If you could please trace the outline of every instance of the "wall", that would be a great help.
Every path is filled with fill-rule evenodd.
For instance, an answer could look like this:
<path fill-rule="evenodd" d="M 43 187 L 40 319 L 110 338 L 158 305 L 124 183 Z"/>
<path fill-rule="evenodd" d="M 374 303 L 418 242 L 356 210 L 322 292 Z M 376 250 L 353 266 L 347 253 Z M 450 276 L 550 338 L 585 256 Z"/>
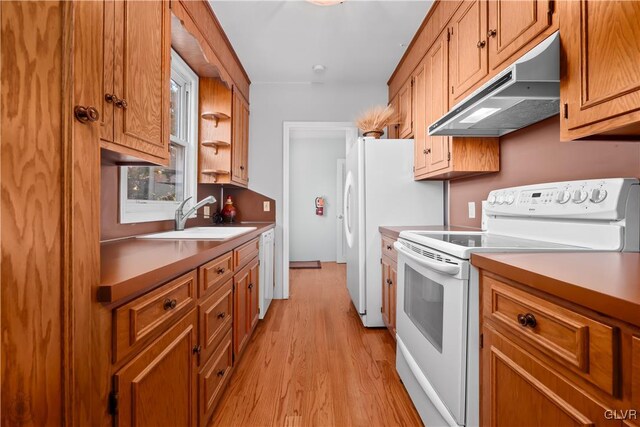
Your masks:
<path fill-rule="evenodd" d="M 450 224 L 459 225 L 480 226 L 480 201 L 486 199 L 490 190 L 501 188 L 545 182 L 618 177 L 640 177 L 640 143 L 604 141 L 583 141 L 563 142 L 559 141 L 559 117 L 557 116 L 500 138 L 501 140 L 501 169 L 499 173 L 451 181 L 450 186 Z M 468 205 L 469 201 L 475 201 L 477 209 L 476 219 L 468 219 Z"/>
<path fill-rule="evenodd" d="M 290 241 L 290 261 L 306 261 L 317 260 L 325 262 L 335 262 L 337 254 L 337 213 L 337 160 L 346 158 L 346 142 L 345 137 L 334 139 L 324 139 L 323 138 L 296 138 L 290 140 Z M 325 197 L 325 207 L 323 216 L 316 216 L 314 202 L 317 196 Z"/>
<path fill-rule="evenodd" d="M 362 85 L 280 84 L 252 84 L 250 101 L 251 105 L 249 144 L 249 188 L 257 192 L 275 199 L 278 204 L 282 201 L 283 187 L 283 121 L 333 121 L 338 122 L 353 121 L 359 112 L 374 104 L 387 105 L 387 88 L 385 84 L 375 85 Z M 276 216 L 276 297 L 282 297 L 282 214 L 280 209 Z"/>

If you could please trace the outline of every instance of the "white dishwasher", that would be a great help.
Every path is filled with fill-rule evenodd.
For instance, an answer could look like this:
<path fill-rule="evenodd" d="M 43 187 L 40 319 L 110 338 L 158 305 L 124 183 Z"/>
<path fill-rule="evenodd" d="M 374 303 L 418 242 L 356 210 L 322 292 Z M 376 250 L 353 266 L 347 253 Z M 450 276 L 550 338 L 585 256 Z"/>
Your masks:
<path fill-rule="evenodd" d="M 260 265 L 259 269 L 260 279 L 259 291 L 260 319 L 264 318 L 273 297 L 275 283 L 274 276 L 274 262 L 275 236 L 274 229 L 271 229 L 261 234 L 260 241 Z"/>

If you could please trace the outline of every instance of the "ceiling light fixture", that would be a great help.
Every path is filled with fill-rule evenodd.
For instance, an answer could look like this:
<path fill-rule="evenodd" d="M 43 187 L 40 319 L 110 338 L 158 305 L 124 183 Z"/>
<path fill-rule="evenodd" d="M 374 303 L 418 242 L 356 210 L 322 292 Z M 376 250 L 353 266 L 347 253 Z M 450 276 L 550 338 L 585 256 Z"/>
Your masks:
<path fill-rule="evenodd" d="M 306 0 L 306 1 L 315 5 L 322 6 L 331 6 L 343 3 L 346 0 Z"/>
<path fill-rule="evenodd" d="M 317 64 L 313 66 L 312 69 L 316 74 L 321 74 L 325 72 L 326 71 L 326 67 L 324 65 L 320 64 Z"/>

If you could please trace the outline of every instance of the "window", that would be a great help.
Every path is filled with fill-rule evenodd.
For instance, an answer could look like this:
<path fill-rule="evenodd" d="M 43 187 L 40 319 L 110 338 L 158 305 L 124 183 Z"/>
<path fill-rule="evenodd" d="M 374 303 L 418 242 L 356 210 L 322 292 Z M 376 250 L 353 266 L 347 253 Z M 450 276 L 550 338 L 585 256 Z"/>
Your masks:
<path fill-rule="evenodd" d="M 144 166 L 136 166 L 120 167 L 120 223 L 146 222 L 173 219 L 178 205 L 187 198 L 196 196 L 197 164 L 197 140 L 198 80 L 197 76 L 182 59 L 178 54 L 172 51 L 171 62 L 170 103 L 170 167 Z"/>

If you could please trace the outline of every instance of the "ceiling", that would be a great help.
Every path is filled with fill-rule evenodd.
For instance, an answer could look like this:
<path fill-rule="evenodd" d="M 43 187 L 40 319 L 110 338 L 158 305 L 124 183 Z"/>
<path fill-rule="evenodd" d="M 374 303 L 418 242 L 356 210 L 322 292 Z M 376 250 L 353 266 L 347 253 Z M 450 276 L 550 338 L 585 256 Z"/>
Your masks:
<path fill-rule="evenodd" d="M 419 1 L 389 0 L 385 1 L 349 0 L 334 6 L 319 6 L 303 1 L 281 1 L 209 0 L 214 11 L 253 83 L 302 83 L 385 84 L 395 68 L 431 5 L 431 1 Z M 326 67 L 325 73 L 315 73 L 311 67 L 319 63 Z"/>

